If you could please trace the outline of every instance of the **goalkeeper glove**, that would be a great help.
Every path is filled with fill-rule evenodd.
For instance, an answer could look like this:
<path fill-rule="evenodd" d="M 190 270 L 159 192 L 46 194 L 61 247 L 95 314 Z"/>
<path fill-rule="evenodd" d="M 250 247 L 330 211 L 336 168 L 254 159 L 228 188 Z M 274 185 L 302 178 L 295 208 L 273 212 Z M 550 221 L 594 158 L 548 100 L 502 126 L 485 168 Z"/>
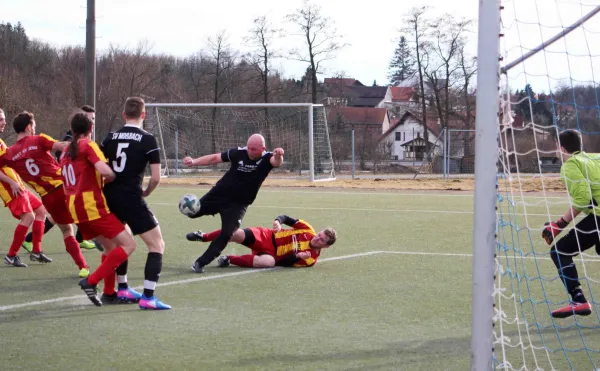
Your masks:
<path fill-rule="evenodd" d="M 558 221 L 554 222 L 546 222 L 542 231 L 542 237 L 544 238 L 548 245 L 550 245 L 553 243 L 554 239 L 568 224 L 562 217 Z"/>

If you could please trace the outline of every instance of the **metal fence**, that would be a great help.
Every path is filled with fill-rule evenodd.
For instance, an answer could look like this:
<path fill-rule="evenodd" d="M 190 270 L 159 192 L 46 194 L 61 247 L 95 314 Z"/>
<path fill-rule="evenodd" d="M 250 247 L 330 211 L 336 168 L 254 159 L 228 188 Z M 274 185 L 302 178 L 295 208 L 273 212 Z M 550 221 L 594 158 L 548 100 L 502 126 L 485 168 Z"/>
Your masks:
<path fill-rule="evenodd" d="M 428 177 L 442 178 L 464 176 L 468 177 L 474 175 L 474 156 L 475 130 L 465 130 L 449 129 L 434 133 L 430 132 L 427 139 L 422 131 L 416 130 L 398 131 L 391 133 L 388 138 L 373 141 L 372 136 L 363 136 L 360 131 L 354 130 L 332 136 L 332 148 L 336 177 L 341 178 L 405 178 Z"/>

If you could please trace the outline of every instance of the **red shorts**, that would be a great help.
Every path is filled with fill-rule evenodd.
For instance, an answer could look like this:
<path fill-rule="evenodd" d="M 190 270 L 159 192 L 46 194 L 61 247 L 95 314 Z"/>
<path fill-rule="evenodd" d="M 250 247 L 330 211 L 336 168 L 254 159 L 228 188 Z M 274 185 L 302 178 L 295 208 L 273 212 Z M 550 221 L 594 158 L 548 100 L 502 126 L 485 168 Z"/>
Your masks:
<path fill-rule="evenodd" d="M 252 245 L 248 246 L 253 252 L 253 254 L 263 254 L 265 253 L 270 255 L 275 256 L 276 254 L 275 248 L 273 242 L 273 232 L 271 229 L 262 227 L 251 227 L 253 228 L 248 228 L 254 236 L 255 241 Z"/>
<path fill-rule="evenodd" d="M 120 233 L 125 230 L 125 226 L 118 220 L 114 214 L 111 213 L 98 219 L 77 224 L 79 230 L 84 240 L 90 240 L 100 235 L 106 238 L 111 239 L 115 238 Z"/>
<path fill-rule="evenodd" d="M 22 194 L 18 197 L 10 201 L 7 206 L 11 213 L 16 219 L 20 219 L 23 214 L 32 212 L 42 206 L 43 206 L 41 200 L 36 196 L 28 190 L 24 190 Z"/>
<path fill-rule="evenodd" d="M 66 202 L 66 197 L 63 186 L 61 185 L 48 193 L 42 197 L 42 202 L 48 212 L 56 224 L 64 224 L 62 225 L 71 224 L 74 222 L 72 217 L 68 209 Z"/>

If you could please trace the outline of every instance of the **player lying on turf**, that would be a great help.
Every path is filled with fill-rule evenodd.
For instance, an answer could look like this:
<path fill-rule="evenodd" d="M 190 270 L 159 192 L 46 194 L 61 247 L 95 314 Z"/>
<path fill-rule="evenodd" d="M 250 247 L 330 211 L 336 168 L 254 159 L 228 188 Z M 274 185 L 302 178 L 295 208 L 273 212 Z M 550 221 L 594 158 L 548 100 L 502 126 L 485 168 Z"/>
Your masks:
<path fill-rule="evenodd" d="M 551 312 L 552 317 L 563 318 L 575 315 L 591 315 L 591 306 L 584 296 L 573 257 L 596 245 L 597 253 L 600 242 L 599 230 L 600 218 L 598 204 L 600 200 L 600 154 L 589 154 L 582 151 L 581 134 L 575 130 L 565 130 L 559 134 L 557 146 L 563 161 L 560 175 L 566 186 L 571 206 L 558 221 L 546 223 L 541 235 L 550 246 L 558 235 L 581 212 L 587 215 L 576 224 L 567 234 L 557 241 L 549 252 L 566 289 L 571 298 L 571 303 Z"/>
<path fill-rule="evenodd" d="M 22 180 L 10 167 L 2 167 L 0 170 L 0 197 L 15 219 L 20 220 L 14 232 L 13 239 L 8 252 L 4 259 L 6 265 L 18 267 L 27 267 L 27 265 L 21 261 L 18 255 L 19 250 L 27 232 L 32 225 L 36 225 L 32 246 L 32 252 L 41 253 L 42 227 L 46 212 L 41 200 L 24 187 Z M 0 108 L 0 132 L 4 132 L 6 125 L 5 112 Z M 4 153 L 7 147 L 4 141 L 0 138 L 0 153 Z"/>
<path fill-rule="evenodd" d="M 251 254 L 238 256 L 234 255 L 225 255 L 218 258 L 218 266 L 225 267 L 231 264 L 242 267 L 267 268 L 276 266 L 297 267 L 312 267 L 317 261 L 323 248 L 327 248 L 334 244 L 337 238 L 336 231 L 331 228 L 327 228 L 317 233 L 310 224 L 300 219 L 294 219 L 285 215 L 281 215 L 274 220 L 272 229 L 261 227 L 254 227 L 236 230 L 230 241 L 246 246 L 252 250 Z M 213 240 L 221 233 L 220 229 L 209 233 L 204 233 L 200 231 L 188 233 L 185 237 L 190 241 L 197 241 L 208 242 Z M 282 229 L 282 224 L 289 225 L 291 229 Z"/>

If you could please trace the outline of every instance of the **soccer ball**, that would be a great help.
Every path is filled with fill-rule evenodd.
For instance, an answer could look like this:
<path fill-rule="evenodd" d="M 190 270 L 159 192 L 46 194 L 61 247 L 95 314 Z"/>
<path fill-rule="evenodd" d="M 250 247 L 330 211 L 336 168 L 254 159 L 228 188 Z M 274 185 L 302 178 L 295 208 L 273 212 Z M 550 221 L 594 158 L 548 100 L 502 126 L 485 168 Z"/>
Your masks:
<path fill-rule="evenodd" d="M 189 217 L 191 217 L 197 213 L 201 209 L 200 199 L 196 195 L 192 194 L 185 194 L 179 201 L 179 209 L 181 213 Z"/>

